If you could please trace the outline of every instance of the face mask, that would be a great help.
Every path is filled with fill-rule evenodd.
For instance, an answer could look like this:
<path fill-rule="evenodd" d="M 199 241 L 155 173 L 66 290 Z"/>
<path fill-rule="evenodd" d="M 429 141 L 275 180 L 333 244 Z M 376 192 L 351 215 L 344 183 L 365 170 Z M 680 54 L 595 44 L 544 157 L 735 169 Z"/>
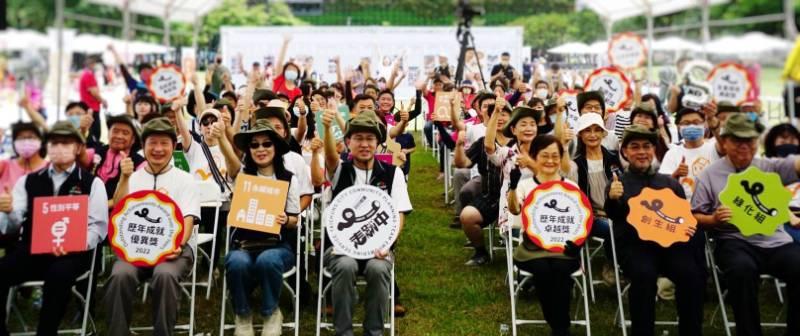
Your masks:
<path fill-rule="evenodd" d="M 74 116 L 69 116 L 68 115 L 67 120 L 72 123 L 75 128 L 80 129 L 81 120 L 81 116 L 73 115 Z"/>
<path fill-rule="evenodd" d="M 298 78 L 298 74 L 296 71 L 292 70 L 289 70 L 285 72 L 284 76 L 286 80 L 290 81 L 294 81 Z"/>
<path fill-rule="evenodd" d="M 688 126 L 683 126 L 680 130 L 681 136 L 687 141 L 695 141 L 699 140 L 704 136 L 705 132 L 705 127 L 702 125 L 690 125 Z"/>
<path fill-rule="evenodd" d="M 546 89 L 537 89 L 536 92 L 536 97 L 540 98 L 541 99 L 545 99 L 547 98 L 548 90 Z"/>
<path fill-rule="evenodd" d="M 76 157 L 74 145 L 59 144 L 55 145 L 51 143 L 48 147 L 48 156 L 50 157 L 50 161 L 55 164 L 65 164 L 74 162 Z"/>
<path fill-rule="evenodd" d="M 17 154 L 26 159 L 30 158 L 34 155 L 40 150 L 41 146 L 41 141 L 38 139 L 23 139 L 14 141 L 14 148 Z"/>
<path fill-rule="evenodd" d="M 557 113 L 555 113 L 550 115 L 549 114 L 549 118 L 551 122 L 550 123 L 551 125 L 555 125 L 557 117 Z"/>
<path fill-rule="evenodd" d="M 795 144 L 783 144 L 775 147 L 775 151 L 777 156 L 780 157 L 786 157 L 790 155 L 797 154 L 800 149 L 800 146 L 799 146 Z"/>

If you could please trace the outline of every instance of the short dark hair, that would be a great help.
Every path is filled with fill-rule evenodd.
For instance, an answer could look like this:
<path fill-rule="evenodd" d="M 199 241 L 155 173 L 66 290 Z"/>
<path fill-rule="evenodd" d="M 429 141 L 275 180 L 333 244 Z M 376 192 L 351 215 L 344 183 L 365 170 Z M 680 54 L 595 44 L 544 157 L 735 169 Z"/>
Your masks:
<path fill-rule="evenodd" d="M 539 135 L 533 139 L 529 149 L 529 153 L 532 158 L 534 158 L 543 150 L 553 144 L 556 144 L 560 155 L 563 157 L 564 153 L 564 149 L 562 144 L 555 136 L 551 135 Z"/>
<path fill-rule="evenodd" d="M 368 100 L 372 101 L 373 105 L 375 103 L 375 99 L 372 96 L 364 94 L 359 94 L 354 97 L 352 102 L 354 107 L 358 102 L 359 102 L 363 100 Z"/>
<path fill-rule="evenodd" d="M 769 130 L 765 136 L 764 145 L 765 150 L 764 154 L 766 158 L 778 157 L 777 150 L 775 144 L 776 139 L 781 135 L 788 134 L 800 140 L 800 131 L 790 123 L 782 123 L 774 126 Z"/>
<path fill-rule="evenodd" d="M 89 111 L 89 107 L 86 103 L 79 101 L 72 101 L 67 104 L 65 108 L 64 112 L 66 112 L 73 108 L 78 107 L 82 109 L 86 112 L 88 113 Z"/>
<path fill-rule="evenodd" d="M 510 57 L 510 53 L 506 51 L 504 51 L 501 55 L 501 56 Z"/>

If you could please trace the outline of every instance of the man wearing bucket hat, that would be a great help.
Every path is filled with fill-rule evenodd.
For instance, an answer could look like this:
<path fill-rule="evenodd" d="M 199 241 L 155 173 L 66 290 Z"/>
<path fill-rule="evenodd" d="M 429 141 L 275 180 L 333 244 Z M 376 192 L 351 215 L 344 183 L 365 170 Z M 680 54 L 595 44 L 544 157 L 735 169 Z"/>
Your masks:
<path fill-rule="evenodd" d="M 107 315 L 107 334 L 113 335 L 129 336 L 133 304 L 136 300 L 136 291 L 141 282 L 149 278 L 152 290 L 154 335 L 172 335 L 176 321 L 179 298 L 182 290 L 180 282 L 192 267 L 193 253 L 187 243 L 191 237 L 192 229 L 200 216 L 200 207 L 197 195 L 190 187 L 195 181 L 190 174 L 171 165 L 172 155 L 177 143 L 177 135 L 174 126 L 164 117 L 150 120 L 143 126 L 142 135 L 143 150 L 146 161 L 143 168 L 135 171 L 132 162 L 126 158 L 120 165 L 120 179 L 113 199 L 117 203 L 130 193 L 143 190 L 153 190 L 161 192 L 175 201 L 184 216 L 183 221 L 187 230 L 178 248 L 172 251 L 165 261 L 152 268 L 139 268 L 124 260 L 118 259 L 113 264 L 110 276 L 105 285 L 106 291 L 104 299 Z"/>
<path fill-rule="evenodd" d="M 9 214 L 9 220 L 6 232 L 20 232 L 20 239 L 5 257 L 0 258 L 0 298 L 5 302 L 10 287 L 31 280 L 44 280 L 42 303 L 36 335 L 55 335 L 66 310 L 76 278 L 88 270 L 91 262 L 92 250 L 106 238 L 108 224 L 108 211 L 106 207 L 107 199 L 102 181 L 77 164 L 77 156 L 85 144 L 84 136 L 68 121 L 61 121 L 53 125 L 47 135 L 47 147 L 51 162 L 48 167 L 21 177 L 15 185 L 10 196 L 7 191 L 0 198 L 0 211 Z M 52 254 L 31 255 L 31 245 L 36 240 L 49 239 L 45 237 L 36 237 L 32 235 L 34 200 L 39 197 L 62 196 L 69 195 L 89 195 L 86 239 L 87 243 L 86 251 L 65 253 L 63 247 L 53 248 Z M 6 309 L 0 309 L 0 335 L 8 335 L 6 328 Z"/>
<path fill-rule="evenodd" d="M 402 169 L 375 159 L 375 151 L 378 145 L 385 140 L 386 132 L 382 129 L 375 113 L 371 111 L 363 111 L 349 122 L 345 135 L 353 160 L 349 162 L 341 160 L 336 150 L 334 137 L 330 130 L 331 124 L 337 111 L 330 109 L 323 114 L 325 164 L 328 177 L 332 185 L 332 199 L 351 185 L 369 184 L 380 188 L 391 196 L 400 214 L 400 232 L 402 232 L 404 216 L 412 210 L 405 179 Z M 331 284 L 334 295 L 333 305 L 334 325 L 337 335 L 353 335 L 352 317 L 353 305 L 355 301 L 355 280 L 360 268 L 355 259 L 342 255 L 334 255 L 331 248 L 326 248 L 325 259 L 332 275 Z M 363 268 L 367 278 L 366 311 L 364 330 L 364 335 L 382 335 L 384 323 L 382 310 L 387 304 L 390 287 L 392 265 L 394 258 L 392 251 L 375 251 L 375 258 L 367 260 Z M 325 247 L 332 246 L 328 240 Z"/>
<path fill-rule="evenodd" d="M 108 198 L 113 201 L 113 196 L 120 178 L 120 166 L 123 159 L 130 158 L 135 168 L 144 163 L 144 158 L 136 152 L 141 148 L 139 137 L 139 129 L 135 120 L 131 117 L 127 115 L 108 116 L 106 123 L 108 130 L 108 144 L 102 144 L 95 146 L 94 150 L 95 154 L 100 160 L 94 167 L 95 175 L 101 179 L 105 184 Z M 114 203 L 109 201 L 109 207 L 112 208 Z"/>
<path fill-rule="evenodd" d="M 720 133 L 720 141 L 727 156 L 713 163 L 699 175 L 692 202 L 692 209 L 699 226 L 703 226 L 717 238 L 714 250 L 716 260 L 727 285 L 728 293 L 726 300 L 733 305 L 737 335 L 761 335 L 761 318 L 758 300 L 759 276 L 763 273 L 773 275 L 788 285 L 786 336 L 800 334 L 800 321 L 796 317 L 800 312 L 800 271 L 796 264 L 800 257 L 800 245 L 795 244 L 781 224 L 771 236 L 761 235 L 744 236 L 730 222 L 732 210 L 720 203 L 719 195 L 727 184 L 728 176 L 754 166 L 765 172 L 778 174 L 785 185 L 797 182 L 800 171 L 800 159 L 793 157 L 778 159 L 765 159 L 757 157 L 758 139 L 765 128 L 757 119 L 745 113 L 734 113 L 728 116 Z"/>
<path fill-rule="evenodd" d="M 640 239 L 636 229 L 626 220 L 631 210 L 628 205 L 630 199 L 640 194 L 644 188 L 662 189 L 667 187 L 679 197 L 686 198 L 683 189 L 677 181 L 669 176 L 657 173 L 652 165 L 658 134 L 650 129 L 641 125 L 635 124 L 626 129 L 623 135 L 621 150 L 622 156 L 631 163 L 622 176 L 613 173 L 612 182 L 606 187 L 607 199 L 604 210 L 612 220 L 616 256 L 620 266 L 631 283 L 629 295 L 632 330 L 633 335 L 654 335 L 656 284 L 659 275 L 665 275 L 675 283 L 680 335 L 702 335 L 703 305 L 706 277 L 704 258 L 704 241 L 703 234 L 694 234 L 694 229 L 687 233 L 691 236 L 688 242 L 679 242 L 665 248 L 657 243 Z"/>

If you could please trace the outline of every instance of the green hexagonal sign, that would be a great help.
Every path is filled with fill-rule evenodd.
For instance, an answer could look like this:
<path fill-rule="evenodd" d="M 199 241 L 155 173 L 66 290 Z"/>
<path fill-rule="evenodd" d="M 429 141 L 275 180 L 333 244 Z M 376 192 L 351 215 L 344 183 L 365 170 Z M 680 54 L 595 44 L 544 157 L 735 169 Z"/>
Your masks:
<path fill-rule="evenodd" d="M 784 186 L 778 174 L 774 173 L 765 173 L 753 165 L 743 172 L 729 175 L 727 185 L 719 195 L 721 203 L 732 210 L 732 216 L 730 223 L 737 227 L 744 236 L 759 234 L 769 236 L 775 233 L 778 227 L 789 221 L 789 205 L 792 195 Z"/>

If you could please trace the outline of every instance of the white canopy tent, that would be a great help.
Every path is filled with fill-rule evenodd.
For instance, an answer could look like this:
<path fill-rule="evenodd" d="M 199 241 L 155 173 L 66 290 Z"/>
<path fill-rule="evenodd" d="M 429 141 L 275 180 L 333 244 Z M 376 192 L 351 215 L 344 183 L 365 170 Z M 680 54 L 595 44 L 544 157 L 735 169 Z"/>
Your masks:
<path fill-rule="evenodd" d="M 15 50 L 42 49 L 47 49 L 49 46 L 49 40 L 46 34 L 32 30 L 26 30 L 8 29 L 0 32 L 0 50 L 6 50 L 10 51 Z"/>
<path fill-rule="evenodd" d="M 558 54 L 591 54 L 595 52 L 587 45 L 583 43 L 577 42 L 569 42 L 547 50 L 549 53 Z"/>
<path fill-rule="evenodd" d="M 703 50 L 703 48 L 701 44 L 688 40 L 678 37 L 668 37 L 654 41 L 652 49 L 655 51 L 690 51 L 699 52 Z"/>
<path fill-rule="evenodd" d="M 705 45 L 705 50 L 709 53 L 727 55 L 735 54 L 750 55 L 773 51 L 788 51 L 792 48 L 793 43 L 787 40 L 771 36 L 758 32 L 753 32 L 738 36 L 725 36 L 711 41 Z"/>
<path fill-rule="evenodd" d="M 578 9 L 582 6 L 591 10 L 598 14 L 604 23 L 606 30 L 607 38 L 611 39 L 613 24 L 618 21 L 632 17 L 645 16 L 647 21 L 647 37 L 648 45 L 653 45 L 654 18 L 660 16 L 681 12 L 690 9 L 699 7 L 702 11 L 702 21 L 703 41 L 709 41 L 708 32 L 708 10 L 710 6 L 729 2 L 729 0 L 579 0 L 579 4 Z M 648 48 L 648 72 L 651 72 L 652 62 L 653 48 Z"/>
<path fill-rule="evenodd" d="M 194 24 L 193 39 L 193 50 L 196 50 L 200 19 L 213 9 L 221 5 L 222 0 L 88 0 L 91 3 L 119 8 L 123 14 L 123 41 L 128 42 L 131 36 L 131 13 L 142 15 L 161 17 L 164 24 L 164 45 L 169 48 L 170 42 L 170 23 L 175 22 L 188 22 Z M 63 56 L 64 42 L 64 36 L 65 0 L 55 0 L 56 10 L 57 44 L 57 59 L 61 60 Z M 56 109 L 60 111 L 62 98 L 61 85 L 56 85 Z M 62 62 L 58 61 L 57 66 L 57 84 L 62 82 Z M 101 45 L 104 49 L 108 44 Z M 127 52 L 127 47 L 122 49 Z"/>

